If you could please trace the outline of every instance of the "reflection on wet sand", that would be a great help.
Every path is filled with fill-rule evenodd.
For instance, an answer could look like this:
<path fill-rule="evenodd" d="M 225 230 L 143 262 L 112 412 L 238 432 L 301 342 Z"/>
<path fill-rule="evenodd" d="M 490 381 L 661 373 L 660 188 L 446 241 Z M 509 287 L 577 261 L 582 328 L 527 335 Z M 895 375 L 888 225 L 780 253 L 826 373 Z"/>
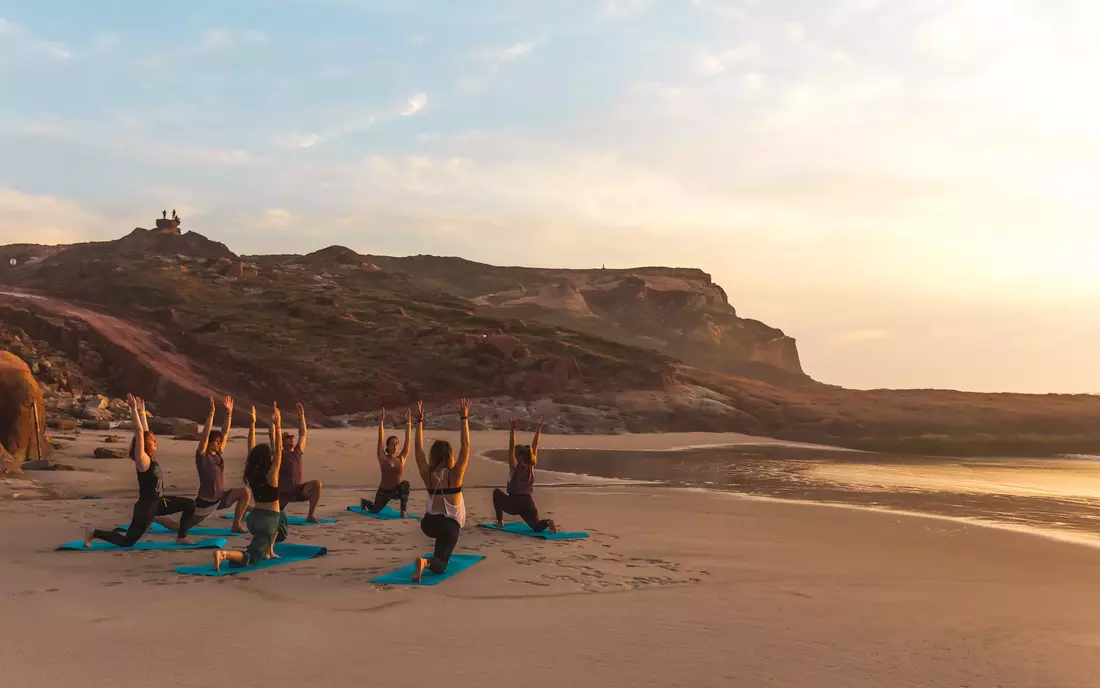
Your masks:
<path fill-rule="evenodd" d="M 776 445 L 741 445 L 666 451 L 639 452 L 545 449 L 540 455 L 541 469 L 602 477 L 661 482 L 673 486 L 719 489 L 760 496 L 909 511 L 956 518 L 974 519 L 1046 531 L 1055 530 L 1100 538 L 1100 462 L 1083 459 L 958 459 L 884 455 Z M 490 457 L 502 461 L 504 452 L 489 452 Z"/>

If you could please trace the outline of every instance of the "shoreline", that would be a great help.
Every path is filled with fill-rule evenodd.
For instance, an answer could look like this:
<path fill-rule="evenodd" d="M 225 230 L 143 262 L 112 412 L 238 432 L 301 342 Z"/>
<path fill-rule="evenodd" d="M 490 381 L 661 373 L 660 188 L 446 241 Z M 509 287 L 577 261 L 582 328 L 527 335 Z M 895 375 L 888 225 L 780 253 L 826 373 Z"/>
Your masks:
<path fill-rule="evenodd" d="M 321 685 L 351 685 L 364 679 L 407 682 L 412 672 L 445 673 L 454 685 L 484 685 L 498 675 L 521 676 L 529 687 L 597 684 L 665 687 L 688 681 L 698 686 L 904 688 L 931 685 L 997 685 L 1009 688 L 1068 688 L 1089 685 L 1100 657 L 1100 602 L 1093 593 L 1100 550 L 944 518 L 915 519 L 886 510 L 767 498 L 705 488 L 658 487 L 539 471 L 538 508 L 568 530 L 587 530 L 590 539 L 550 544 L 476 527 L 492 518 L 489 496 L 479 490 L 467 499 L 469 517 L 457 549 L 487 558 L 437 586 L 418 589 L 372 585 L 369 579 L 408 563 L 431 547 L 415 522 L 375 520 L 347 514 L 343 507 L 374 491 L 379 475 L 368 433 L 324 431 L 311 433 L 305 474 L 327 482 L 318 516 L 336 516 L 337 524 L 291 528 L 291 542 L 326 546 L 327 556 L 223 579 L 178 575 L 175 566 L 207 562 L 206 552 L 54 552 L 52 547 L 76 537 L 81 526 L 126 522 L 135 490 L 130 461 L 70 458 L 89 453 L 98 438 L 84 435 L 57 458 L 98 472 L 48 474 L 69 489 L 94 482 L 105 490 L 102 500 L 6 500 L 0 503 L 4 532 L 0 548 L 0 616 L 17 621 L 0 626 L 6 686 L 80 685 L 92 688 L 135 684 L 166 672 L 179 685 L 209 683 L 211 670 L 242 688 L 282 685 L 290 675 Z M 169 493 L 189 494 L 195 484 L 192 442 L 164 441 L 159 455 Z M 507 468 L 474 452 L 467 477 L 468 485 L 504 485 Z M 227 479 L 237 481 L 243 443 L 233 440 L 226 451 Z M 619 438 L 610 445 L 629 450 L 654 444 Z M 486 434 L 474 440 L 487 451 L 502 446 Z M 419 513 L 425 501 L 417 494 L 409 511 Z M 170 618 L 172 639 L 162 634 Z"/>

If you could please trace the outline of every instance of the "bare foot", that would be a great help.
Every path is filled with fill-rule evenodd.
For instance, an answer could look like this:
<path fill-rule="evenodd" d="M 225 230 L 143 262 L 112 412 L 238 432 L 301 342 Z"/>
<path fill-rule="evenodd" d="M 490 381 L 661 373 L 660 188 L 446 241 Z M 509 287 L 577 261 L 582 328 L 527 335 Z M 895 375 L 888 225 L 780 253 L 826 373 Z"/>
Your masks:
<path fill-rule="evenodd" d="M 556 524 L 552 519 L 549 523 L 549 532 L 552 534 L 556 534 L 558 533 L 558 529 Z"/>
<path fill-rule="evenodd" d="M 408 517 L 407 512 L 403 511 L 400 512 L 400 517 L 403 519 L 407 519 Z"/>
<path fill-rule="evenodd" d="M 420 583 L 424 569 L 428 566 L 428 561 L 422 558 L 418 558 L 415 563 L 413 576 L 412 577 L 412 581 L 416 583 Z"/>
<path fill-rule="evenodd" d="M 216 550 L 213 554 L 213 566 L 215 571 L 220 571 L 220 567 L 223 562 L 226 558 L 226 553 L 222 550 Z"/>
<path fill-rule="evenodd" d="M 502 528 L 504 527 L 504 523 L 502 519 L 501 520 L 497 520 L 495 524 L 498 528 Z"/>
<path fill-rule="evenodd" d="M 306 518 L 306 522 L 311 523 L 319 523 L 319 521 L 315 516 L 311 515 Z"/>
<path fill-rule="evenodd" d="M 84 534 L 83 543 L 85 548 L 90 548 L 91 546 L 94 533 L 94 529 L 87 526 L 84 530 Z"/>
<path fill-rule="evenodd" d="M 185 538 L 177 538 L 175 541 L 177 545 L 191 545 L 196 544 L 189 539 Z"/>
<path fill-rule="evenodd" d="M 248 532 L 244 526 L 235 523 L 231 528 L 231 532 L 235 533 L 239 533 L 243 534 Z"/>

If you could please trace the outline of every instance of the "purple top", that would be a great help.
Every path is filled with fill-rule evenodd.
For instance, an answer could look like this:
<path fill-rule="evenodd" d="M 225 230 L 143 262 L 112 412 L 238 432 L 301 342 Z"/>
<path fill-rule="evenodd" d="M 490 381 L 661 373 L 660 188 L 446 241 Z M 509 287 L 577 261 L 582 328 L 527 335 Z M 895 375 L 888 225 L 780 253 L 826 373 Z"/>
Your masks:
<path fill-rule="evenodd" d="M 225 491 L 224 462 L 221 453 L 209 452 L 202 454 L 196 451 L 196 465 L 199 477 L 199 484 L 198 497 L 208 501 L 216 501 L 220 499 Z"/>
<path fill-rule="evenodd" d="M 302 453 L 296 445 L 292 450 L 283 450 L 282 460 L 279 473 L 279 491 L 286 492 L 296 488 L 302 484 Z"/>
<path fill-rule="evenodd" d="M 528 495 L 532 494 L 534 485 L 534 468 L 531 464 L 520 462 L 512 472 L 507 483 L 507 490 L 509 494 L 518 495 Z"/>

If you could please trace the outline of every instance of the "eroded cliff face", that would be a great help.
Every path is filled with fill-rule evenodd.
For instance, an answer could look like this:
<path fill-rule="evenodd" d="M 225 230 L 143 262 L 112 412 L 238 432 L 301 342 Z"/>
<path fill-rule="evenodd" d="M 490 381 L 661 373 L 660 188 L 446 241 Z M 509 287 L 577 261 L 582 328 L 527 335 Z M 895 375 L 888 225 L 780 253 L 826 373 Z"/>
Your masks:
<path fill-rule="evenodd" d="M 660 351 L 690 364 L 721 372 L 744 374 L 771 379 L 804 376 L 794 338 L 761 322 L 739 317 L 722 289 L 701 271 L 645 268 L 634 271 L 530 271 L 524 283 L 505 291 L 471 297 L 485 315 L 536 319 L 566 326 L 626 344 Z"/>

